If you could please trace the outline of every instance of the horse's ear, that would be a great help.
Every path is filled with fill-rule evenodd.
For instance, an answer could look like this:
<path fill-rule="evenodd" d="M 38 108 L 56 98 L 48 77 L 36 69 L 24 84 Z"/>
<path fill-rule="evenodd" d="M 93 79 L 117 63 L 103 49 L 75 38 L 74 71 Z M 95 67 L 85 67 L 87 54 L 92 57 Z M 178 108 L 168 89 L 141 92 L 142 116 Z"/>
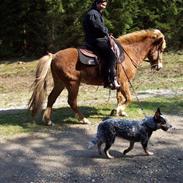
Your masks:
<path fill-rule="evenodd" d="M 157 39 L 159 36 L 160 35 L 154 34 L 152 37 L 152 38 Z"/>
<path fill-rule="evenodd" d="M 156 36 L 154 44 L 159 45 L 163 43 L 164 39 L 163 37 L 159 37 L 157 34 L 157 38 Z"/>
<path fill-rule="evenodd" d="M 163 51 L 166 47 L 166 43 L 164 39 L 164 37 L 157 37 L 154 42 L 153 44 L 156 46 L 157 46 Z"/>
<path fill-rule="evenodd" d="M 156 111 L 154 117 L 156 118 L 154 119 L 159 119 L 160 115 L 162 115 L 160 111 L 160 110 L 159 106 Z"/>

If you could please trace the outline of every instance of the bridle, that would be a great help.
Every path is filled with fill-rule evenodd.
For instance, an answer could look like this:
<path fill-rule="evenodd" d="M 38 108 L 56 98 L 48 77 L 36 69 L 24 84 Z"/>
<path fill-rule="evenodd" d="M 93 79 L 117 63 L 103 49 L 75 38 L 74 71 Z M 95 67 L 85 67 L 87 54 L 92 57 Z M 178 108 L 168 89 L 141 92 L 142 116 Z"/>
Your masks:
<path fill-rule="evenodd" d="M 149 62 L 151 65 L 152 70 L 153 68 L 157 70 L 161 69 L 159 67 L 161 63 L 162 65 L 162 60 L 161 55 L 163 51 L 162 44 L 161 42 L 158 46 L 157 44 L 155 50 L 149 52 L 152 52 L 152 54 L 148 57 L 153 57 L 153 53 L 158 52 L 157 53 L 157 55 L 155 59 L 154 60 L 150 58 L 146 59 L 146 62 Z M 156 62 L 157 63 L 152 64 L 155 60 Z M 147 53 L 149 54 L 151 53 Z"/>
<path fill-rule="evenodd" d="M 156 65 L 158 69 L 159 61 L 159 60 L 162 60 L 160 57 L 161 52 L 163 52 L 163 50 L 161 46 L 163 45 L 161 44 L 159 45 L 155 46 L 158 48 L 155 50 L 159 50 L 158 51 L 157 59 L 155 60 L 158 60 L 158 62 L 154 64 L 151 64 L 151 68 L 156 68 Z M 138 68 L 138 64 L 134 61 L 128 53 L 124 48 L 123 46 L 123 50 L 126 54 L 135 68 L 137 69 Z M 146 57 L 143 61 L 150 63 L 154 62 L 150 60 L 152 59 L 147 58 L 147 55 Z"/>

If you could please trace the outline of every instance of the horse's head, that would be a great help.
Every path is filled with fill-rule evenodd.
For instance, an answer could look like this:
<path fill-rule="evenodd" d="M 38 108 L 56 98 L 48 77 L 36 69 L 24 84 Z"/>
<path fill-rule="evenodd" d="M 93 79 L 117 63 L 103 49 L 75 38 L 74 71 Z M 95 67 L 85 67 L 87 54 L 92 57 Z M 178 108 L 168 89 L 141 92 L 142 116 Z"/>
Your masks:
<path fill-rule="evenodd" d="M 164 36 L 158 29 L 152 29 L 150 30 L 144 30 L 138 31 L 124 35 L 119 37 L 118 40 L 123 46 L 124 50 L 129 57 L 131 56 L 129 55 L 136 55 L 133 57 L 134 59 L 129 58 L 136 65 L 138 65 L 138 63 L 133 60 L 137 60 L 140 60 L 148 58 L 148 62 L 150 62 L 152 70 L 153 69 L 160 70 L 162 67 L 162 55 L 164 50 L 166 46 L 166 44 Z M 129 50 L 128 53 L 125 51 L 125 46 L 127 46 Z"/>
<path fill-rule="evenodd" d="M 164 35 L 158 30 L 154 30 L 153 38 L 153 42 L 149 52 L 148 51 L 147 58 L 148 58 L 151 65 L 151 68 L 156 70 L 160 70 L 163 66 L 162 62 L 162 58 L 163 52 L 166 46 L 166 41 L 165 43 Z"/>
<path fill-rule="evenodd" d="M 150 49 L 147 55 L 148 61 L 149 63 L 150 61 L 151 67 L 152 69 L 156 69 L 157 71 L 160 70 L 163 66 L 162 60 L 163 52 L 166 46 L 166 44 L 164 36 L 159 30 L 154 30 L 152 37 L 153 41 Z"/>

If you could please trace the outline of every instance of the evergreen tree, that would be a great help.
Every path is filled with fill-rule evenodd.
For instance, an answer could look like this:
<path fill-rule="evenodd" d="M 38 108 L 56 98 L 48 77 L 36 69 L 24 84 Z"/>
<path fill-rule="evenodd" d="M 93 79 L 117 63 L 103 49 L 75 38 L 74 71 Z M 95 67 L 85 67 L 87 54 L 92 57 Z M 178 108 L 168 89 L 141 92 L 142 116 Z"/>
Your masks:
<path fill-rule="evenodd" d="M 94 0 L 85 0 L 84 2 L 80 0 L 18 0 L 14 1 L 10 0 L 1 0 L 0 13 L 0 57 L 5 56 L 16 56 L 27 55 L 25 56 L 41 55 L 48 51 L 54 52 L 67 47 L 77 47 L 82 44 L 83 44 L 84 40 L 82 24 L 84 14 L 90 7 Z M 108 0 L 108 6 L 104 13 L 105 22 L 110 31 L 116 37 L 136 30 L 154 28 L 160 29 L 165 34 L 168 44 L 168 48 L 177 49 L 183 49 L 183 2 L 182 0 L 123 0 Z"/>

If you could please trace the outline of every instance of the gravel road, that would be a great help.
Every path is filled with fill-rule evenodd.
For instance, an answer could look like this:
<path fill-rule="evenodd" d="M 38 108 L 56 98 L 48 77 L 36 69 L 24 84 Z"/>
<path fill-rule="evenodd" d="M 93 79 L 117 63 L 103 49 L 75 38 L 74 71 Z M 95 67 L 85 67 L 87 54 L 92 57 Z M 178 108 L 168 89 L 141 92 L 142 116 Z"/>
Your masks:
<path fill-rule="evenodd" d="M 154 132 L 150 140 L 149 149 L 154 152 L 154 156 L 145 156 L 139 143 L 135 144 L 135 148 L 126 156 L 122 156 L 123 149 L 128 146 L 128 142 L 118 138 L 111 149 L 111 154 L 116 157 L 110 161 L 103 156 L 99 156 L 96 149 L 88 150 L 87 147 L 88 142 L 95 134 L 97 126 L 96 124 L 90 125 L 73 124 L 66 127 L 52 127 L 46 132 L 38 132 L 27 135 L 20 135 L 8 140 L 1 140 L 0 145 L 0 183 L 75 183 L 85 183 L 89 182 L 94 183 L 117 183 L 121 182 L 126 183 L 149 182 L 158 183 L 179 183 L 183 182 L 183 120 L 182 116 L 168 116 L 168 120 L 174 127 L 170 132 L 158 131 Z"/>

